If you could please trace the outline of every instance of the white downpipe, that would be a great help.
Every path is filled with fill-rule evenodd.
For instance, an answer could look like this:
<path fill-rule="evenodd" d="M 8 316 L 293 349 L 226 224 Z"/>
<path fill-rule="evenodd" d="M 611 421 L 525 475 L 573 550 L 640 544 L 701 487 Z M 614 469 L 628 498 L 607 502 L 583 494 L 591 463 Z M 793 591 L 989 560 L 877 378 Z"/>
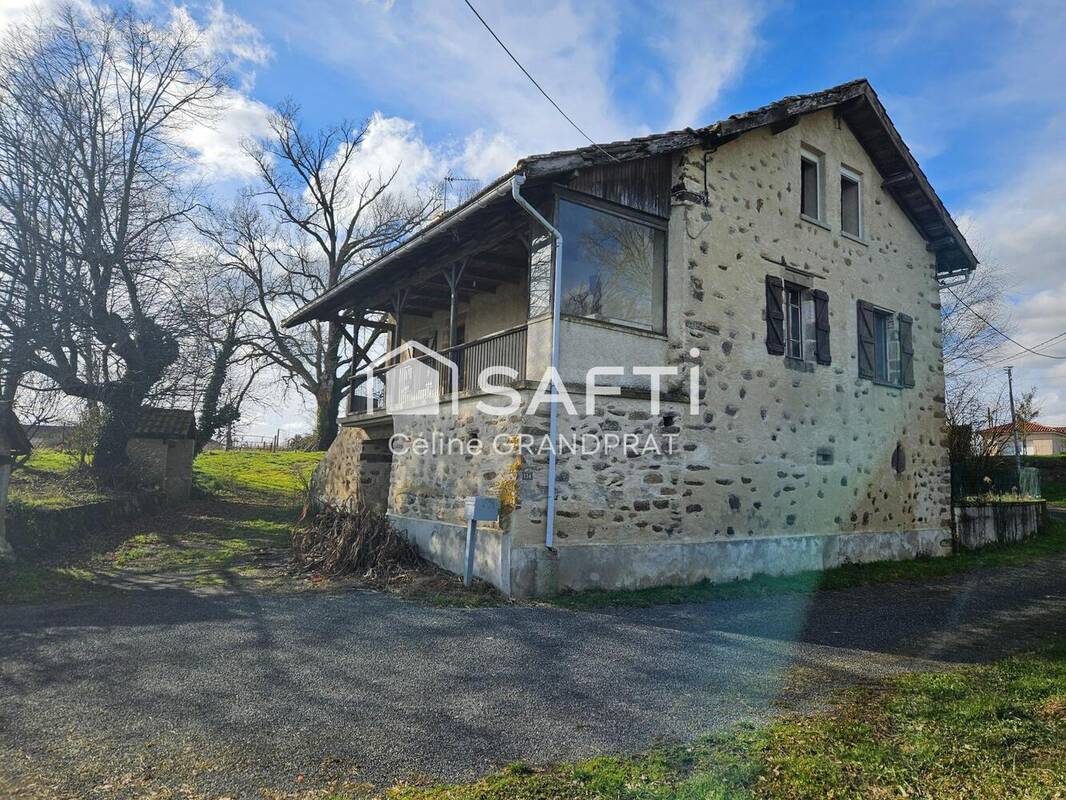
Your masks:
<path fill-rule="evenodd" d="M 516 175 L 511 178 L 511 194 L 515 201 L 546 229 L 550 232 L 555 241 L 553 272 L 551 366 L 553 373 L 552 400 L 549 411 L 549 434 L 551 445 L 549 451 L 545 547 L 551 549 L 554 544 L 557 456 L 558 408 L 559 387 L 554 382 L 559 373 L 561 279 L 561 259 L 563 240 L 561 233 L 542 216 L 520 193 L 520 187 L 525 181 L 525 175 Z"/>

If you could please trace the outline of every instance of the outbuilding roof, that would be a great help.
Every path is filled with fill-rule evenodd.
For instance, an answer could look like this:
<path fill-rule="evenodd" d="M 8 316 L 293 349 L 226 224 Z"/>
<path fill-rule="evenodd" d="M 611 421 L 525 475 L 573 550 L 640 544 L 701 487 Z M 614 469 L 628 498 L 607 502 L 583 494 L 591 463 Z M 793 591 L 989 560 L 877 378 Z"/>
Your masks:
<path fill-rule="evenodd" d="M 775 130 L 786 130 L 803 116 L 830 108 L 835 109 L 870 155 L 882 178 L 882 187 L 892 195 L 926 241 L 929 250 L 936 253 L 937 275 L 942 278 L 966 274 L 976 269 L 977 258 L 890 119 L 873 88 L 866 79 L 858 79 L 819 92 L 785 97 L 762 107 L 696 129 L 690 128 L 579 148 L 528 156 L 519 160 L 515 167 L 453 210 L 436 218 L 408 241 L 359 270 L 285 319 L 282 326 L 289 327 L 315 319 L 328 319 L 353 299 L 353 289 L 366 280 L 379 277 L 382 270 L 410 257 L 419 257 L 427 246 L 473 210 L 503 201 L 503 187 L 514 175 L 521 174 L 532 183 L 594 165 L 629 161 L 667 154 L 698 145 L 717 147 L 747 132 L 768 126 Z"/>
<path fill-rule="evenodd" d="M 153 407 L 142 408 L 140 419 L 133 434 L 134 438 L 195 438 L 195 419 L 192 411 L 183 409 L 169 409 Z"/>

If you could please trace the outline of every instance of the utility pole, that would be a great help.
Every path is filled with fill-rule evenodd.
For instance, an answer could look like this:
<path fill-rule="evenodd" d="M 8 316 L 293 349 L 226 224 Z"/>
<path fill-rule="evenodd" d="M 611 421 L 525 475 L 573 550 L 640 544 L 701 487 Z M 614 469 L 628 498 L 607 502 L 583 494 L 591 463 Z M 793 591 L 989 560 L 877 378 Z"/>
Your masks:
<path fill-rule="evenodd" d="M 1008 378 L 1008 385 L 1014 448 L 1017 477 L 1017 486 L 1019 493 L 1021 490 L 1021 485 L 1022 481 L 1021 476 L 1022 465 L 1019 442 L 1017 421 L 1013 391 L 1012 376 L 1012 365 L 1005 368 Z"/>

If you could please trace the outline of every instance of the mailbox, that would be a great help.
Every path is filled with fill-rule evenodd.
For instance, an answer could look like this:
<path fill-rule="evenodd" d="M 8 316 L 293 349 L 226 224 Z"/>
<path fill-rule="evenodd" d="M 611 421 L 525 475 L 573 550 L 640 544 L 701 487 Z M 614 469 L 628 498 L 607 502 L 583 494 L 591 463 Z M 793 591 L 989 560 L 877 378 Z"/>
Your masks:
<path fill-rule="evenodd" d="M 496 521 L 499 516 L 499 499 L 489 496 L 471 496 L 466 498 L 465 503 L 465 513 L 467 521 Z"/>

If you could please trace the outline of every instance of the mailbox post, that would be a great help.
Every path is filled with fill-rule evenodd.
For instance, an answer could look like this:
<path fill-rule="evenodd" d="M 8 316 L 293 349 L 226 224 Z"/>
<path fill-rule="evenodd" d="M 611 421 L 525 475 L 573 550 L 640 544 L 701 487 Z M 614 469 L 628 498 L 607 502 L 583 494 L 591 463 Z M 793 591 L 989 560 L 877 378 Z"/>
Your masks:
<path fill-rule="evenodd" d="M 499 501 L 496 497 L 484 496 L 470 496 L 465 499 L 465 514 L 467 521 L 467 526 L 464 577 L 464 585 L 469 587 L 473 579 L 473 567 L 477 521 L 497 521 L 499 514 Z"/>

